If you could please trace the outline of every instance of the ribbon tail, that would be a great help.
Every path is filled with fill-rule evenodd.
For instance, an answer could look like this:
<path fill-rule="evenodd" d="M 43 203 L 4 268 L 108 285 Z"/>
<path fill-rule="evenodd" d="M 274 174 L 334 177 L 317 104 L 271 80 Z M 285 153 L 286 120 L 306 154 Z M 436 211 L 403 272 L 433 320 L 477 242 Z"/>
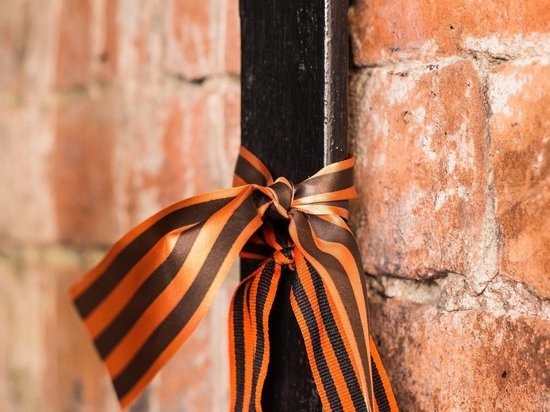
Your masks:
<path fill-rule="evenodd" d="M 301 268 L 298 272 L 302 274 L 301 280 L 311 278 L 311 282 L 316 279 L 315 294 L 326 294 L 326 304 L 320 308 L 321 316 L 326 309 L 331 312 L 343 340 L 353 368 L 343 374 L 355 375 L 369 410 L 376 411 L 377 405 L 375 397 L 370 336 L 368 329 L 366 289 L 359 252 L 356 241 L 344 220 L 337 216 L 312 216 L 298 212 L 293 214 L 289 229 L 292 238 L 296 246 L 295 256 L 298 260 L 296 266 Z M 387 399 L 394 398 L 388 383 Z M 377 371 L 383 370 L 379 361 Z M 305 262 L 298 265 L 300 259 Z"/>
<path fill-rule="evenodd" d="M 374 393 L 375 411 L 380 412 L 397 412 L 398 408 L 397 403 L 388 378 L 372 336 L 370 338 L 371 359 Z"/>
<path fill-rule="evenodd" d="M 303 336 L 312 373 L 323 405 L 323 409 L 327 411 L 369 411 L 368 405 L 361 382 L 361 366 L 355 362 L 350 345 L 332 299 L 318 272 L 314 268 L 299 251 L 295 251 L 294 256 L 296 264 L 297 275 L 293 280 L 291 287 L 291 306 Z"/>
<path fill-rule="evenodd" d="M 264 263 L 254 272 L 241 282 L 233 296 L 229 316 L 229 342 L 230 364 L 231 394 L 231 411 L 262 411 L 261 400 L 262 392 L 268 368 L 270 351 L 269 336 L 269 317 L 277 291 L 281 273 L 281 267 L 271 259 Z"/>
<path fill-rule="evenodd" d="M 193 331 L 210 306 L 214 296 L 248 238 L 261 226 L 261 220 L 253 200 L 251 187 L 244 187 L 198 196 L 176 204 L 160 212 L 141 224 L 121 239 L 111 250 L 103 261 L 72 288 L 71 293 L 77 308 L 112 379 L 121 407 L 129 406 Z"/>

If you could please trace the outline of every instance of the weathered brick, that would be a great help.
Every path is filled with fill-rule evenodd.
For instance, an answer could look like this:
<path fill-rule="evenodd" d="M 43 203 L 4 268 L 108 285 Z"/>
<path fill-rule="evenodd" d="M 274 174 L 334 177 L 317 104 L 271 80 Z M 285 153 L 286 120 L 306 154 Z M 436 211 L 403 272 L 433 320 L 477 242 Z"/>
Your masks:
<path fill-rule="evenodd" d="M 107 374 L 78 315 L 69 298 L 68 291 L 72 282 L 82 275 L 84 268 L 80 266 L 73 266 L 61 261 L 48 265 L 41 261 L 39 268 L 30 266 L 26 271 L 36 277 L 47 277 L 54 280 L 56 289 L 51 298 L 54 312 L 48 322 L 43 326 L 50 331 L 45 342 L 46 349 L 51 355 L 45 358 L 47 374 L 44 374 L 44 385 L 47 389 L 48 397 L 48 411 L 71 410 L 77 410 L 84 405 L 91 410 L 98 410 L 115 412 L 119 409 Z"/>
<path fill-rule="evenodd" d="M 462 273 L 488 274 L 494 270 L 485 264 L 483 255 L 486 176 L 486 127 L 482 88 L 476 68 L 469 61 L 460 61 L 448 65 L 411 68 L 407 66 L 375 69 L 370 72 L 363 72 L 354 78 L 351 86 L 352 106 L 351 112 L 354 149 L 357 155 L 356 180 L 360 195 L 355 224 L 362 249 L 365 268 L 369 273 L 385 273 L 408 277 L 424 277 L 447 271 Z"/>
<path fill-rule="evenodd" d="M 22 66 L 22 58 L 24 45 L 22 41 L 26 35 L 25 30 L 25 10 L 19 2 L 15 4 L 4 5 L 3 11 L 0 15 L 0 94 L 4 94 L 8 90 L 14 92 L 21 86 Z"/>
<path fill-rule="evenodd" d="M 502 250 L 499 261 L 499 272 L 517 280 L 533 285 L 543 296 L 550 297 L 550 136 L 547 132 L 550 128 L 550 59 L 512 62 L 492 69 L 489 80 L 489 91 L 492 114 L 490 124 L 493 158 L 494 189 L 496 201 L 496 211 L 500 229 Z"/>
<path fill-rule="evenodd" d="M 51 123 L 51 112 L 49 108 L 18 107 L 0 110 L 0 138 L 1 142 L 0 163 L 0 237 L 7 237 L 30 242 L 42 242 L 54 240 L 56 237 L 55 204 L 49 183 L 49 159 L 52 143 L 54 139 Z"/>
<path fill-rule="evenodd" d="M 241 37 L 239 11 L 239 0 L 226 0 L 225 33 L 223 40 L 224 40 L 223 46 L 225 51 L 225 64 L 224 68 L 227 73 L 238 74 L 240 73 L 241 65 Z"/>
<path fill-rule="evenodd" d="M 61 240 L 82 243 L 100 243 L 110 238 L 118 231 L 115 206 L 115 155 L 118 111 L 114 98 L 110 95 L 100 95 L 96 96 L 81 95 L 62 100 L 57 109 L 55 124 L 55 144 L 52 150 L 51 175 L 51 186 L 55 200 L 56 216 L 58 235 Z"/>
<path fill-rule="evenodd" d="M 362 65 L 377 62 L 407 59 L 428 59 L 433 57 L 460 54 L 465 50 L 482 50 L 505 54 L 512 52 L 523 41 L 538 44 L 539 50 L 548 42 L 548 37 L 542 36 L 550 32 L 550 0 L 538 0 L 527 2 L 520 2 L 512 0 L 499 0 L 470 2 L 438 0 L 433 2 L 398 0 L 357 0 L 350 10 L 350 24 L 355 64 Z"/>
<path fill-rule="evenodd" d="M 137 103 L 128 108 L 127 114 L 128 122 L 120 153 L 119 161 L 126 166 L 118 171 L 117 192 L 121 195 L 120 203 L 126 217 L 121 226 L 128 228 L 169 204 L 194 195 L 230 186 L 234 164 L 238 150 L 240 135 L 238 116 L 239 88 L 237 84 L 226 80 L 213 80 L 200 87 L 187 85 L 180 87 L 178 91 L 161 97 L 139 93 L 134 98 Z"/>
<path fill-rule="evenodd" d="M 8 412 L 26 409 L 36 409 L 40 402 L 39 391 L 32 385 L 40 385 L 40 371 L 38 365 L 33 363 L 40 358 L 40 349 L 33 344 L 39 313 L 32 311 L 33 306 L 36 310 L 36 300 L 38 293 L 36 286 L 32 279 L 22 277 L 17 274 L 15 263 L 0 257 L 0 323 L 4 332 L 0 334 L 0 408 Z M 24 301 L 28 305 L 26 309 L 18 301 Z"/>
<path fill-rule="evenodd" d="M 94 71 L 98 79 L 103 80 L 110 80 L 114 78 L 117 73 L 118 66 L 120 35 L 120 27 L 118 23 L 118 14 L 121 9 L 120 0 L 105 0 L 101 13 L 101 28 L 102 34 L 96 47 L 95 53 L 98 55 L 95 60 Z"/>
<path fill-rule="evenodd" d="M 221 291 L 216 297 L 213 305 L 194 333 L 162 371 L 154 397 L 164 410 L 178 411 L 182 410 L 197 411 L 205 410 L 212 411 L 225 411 L 229 404 L 229 365 L 227 335 L 227 318 L 230 300 L 238 281 L 238 275 L 235 269 L 222 287 Z"/>
<path fill-rule="evenodd" d="M 550 349 L 550 321 L 531 316 L 495 316 L 491 312 L 477 311 L 439 312 L 432 307 L 391 299 L 384 301 L 374 298 L 371 302 L 371 325 L 401 410 L 422 411 L 472 411 L 487 412 L 508 410 L 521 411 L 544 411 L 550 407 L 549 389 Z"/>
<path fill-rule="evenodd" d="M 57 62 L 57 76 L 56 83 L 60 86 L 69 86 L 75 84 L 81 84 L 87 82 L 91 75 L 92 53 L 92 0 L 83 0 L 81 1 L 63 1 L 59 25 L 59 40 Z"/>
<path fill-rule="evenodd" d="M 55 25 L 59 17 L 57 7 L 52 7 L 52 2 L 47 0 L 37 0 L 30 3 L 18 0 L 4 0 L 2 4 L 2 13 L 0 13 L 0 105 L 19 106 L 31 106 L 39 101 L 45 94 L 50 92 L 52 81 L 55 77 L 55 57 L 57 49 L 55 30 Z"/>
<path fill-rule="evenodd" d="M 189 0 L 171 0 L 169 10 L 165 23 L 166 43 L 165 67 L 169 72 L 181 75 L 186 78 L 201 78 L 209 75 L 229 72 L 234 73 L 238 72 L 240 65 L 240 39 L 238 21 L 238 0 L 211 0 L 200 2 Z"/>
<path fill-rule="evenodd" d="M 109 80 L 115 76 L 117 67 L 119 27 L 117 23 L 117 15 L 119 11 L 119 0 L 108 0 L 100 2 L 89 0 L 79 1 L 62 1 L 58 27 L 58 35 L 56 75 L 56 86 L 61 87 L 84 85 L 95 80 Z"/>

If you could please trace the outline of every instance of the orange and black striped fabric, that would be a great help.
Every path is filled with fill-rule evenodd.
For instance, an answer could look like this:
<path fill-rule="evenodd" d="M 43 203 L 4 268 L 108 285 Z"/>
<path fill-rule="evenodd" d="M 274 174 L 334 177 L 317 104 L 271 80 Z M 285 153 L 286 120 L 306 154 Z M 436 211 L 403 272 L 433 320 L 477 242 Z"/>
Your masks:
<path fill-rule="evenodd" d="M 397 411 L 397 405 L 380 359 L 368 330 L 366 290 L 357 242 L 347 224 L 349 200 L 356 197 L 353 181 L 353 158 L 329 165 L 310 178 L 295 186 L 284 178 L 273 179 L 266 166 L 248 150 L 241 148 L 233 188 L 194 197 L 177 203 L 161 211 L 136 227 L 115 244 L 104 260 L 70 290 L 75 304 L 112 379 L 121 407 L 129 406 L 193 331 L 210 306 L 223 280 L 238 257 L 256 262 L 256 269 L 242 281 L 235 291 L 229 317 L 231 411 L 260 411 L 262 390 L 267 372 L 270 354 L 268 321 L 279 282 L 285 265 L 291 274 L 291 306 L 305 341 L 310 367 L 325 411 Z"/>

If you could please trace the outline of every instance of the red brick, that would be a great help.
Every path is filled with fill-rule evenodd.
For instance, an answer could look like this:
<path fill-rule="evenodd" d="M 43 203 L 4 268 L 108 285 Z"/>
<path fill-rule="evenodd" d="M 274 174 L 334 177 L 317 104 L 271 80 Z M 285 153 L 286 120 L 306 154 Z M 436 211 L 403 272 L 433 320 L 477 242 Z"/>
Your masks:
<path fill-rule="evenodd" d="M 199 78 L 214 74 L 230 72 L 234 73 L 239 70 L 240 48 L 238 18 L 238 0 L 208 1 L 199 2 L 191 0 L 171 0 L 168 16 L 166 20 L 166 44 L 165 67 L 169 72 L 178 74 L 188 78 Z"/>
<path fill-rule="evenodd" d="M 59 37 L 57 63 L 57 85 L 63 87 L 87 82 L 91 74 L 92 50 L 91 38 L 92 34 L 92 5 L 90 0 L 83 0 L 79 1 L 63 1 L 59 26 Z"/>
<path fill-rule="evenodd" d="M 0 156 L 0 236 L 28 242 L 44 242 L 54 240 L 56 236 L 55 208 L 49 183 L 50 150 L 53 139 L 51 120 L 51 113 L 49 108 L 18 107 L 0 109 L 0 133 L 2 144 Z"/>
<path fill-rule="evenodd" d="M 65 0 L 62 4 L 61 15 L 59 21 L 56 85 L 60 87 L 66 87 L 85 84 L 95 80 L 109 80 L 115 76 L 117 67 L 118 41 L 118 35 L 117 14 L 119 10 L 118 0 L 109 0 L 102 2 L 98 8 L 99 15 L 94 15 L 93 4 L 90 0 L 69 1 Z M 95 37 L 99 31 L 99 39 Z"/>
<path fill-rule="evenodd" d="M 40 279 L 34 279 L 28 276 L 22 276 L 17 271 L 15 262 L 11 262 L 3 257 L 0 260 L 0 312 L 0 322 L 3 331 L 0 336 L 0 408 L 4 411 L 33 410 L 39 408 L 43 394 L 43 389 L 41 383 L 41 368 L 40 361 L 44 355 L 35 342 L 41 338 L 43 333 L 40 329 L 40 322 L 44 320 L 44 312 L 39 310 L 40 289 L 39 285 Z M 25 301 L 25 305 L 20 304 Z"/>
<path fill-rule="evenodd" d="M 117 232 L 115 202 L 115 151 L 117 127 L 117 107 L 111 96 L 101 96 L 95 97 L 84 95 L 65 100 L 58 106 L 55 127 L 56 138 L 52 156 L 52 166 L 51 183 L 56 205 L 58 234 L 61 240 L 82 243 L 100 243 L 111 237 Z"/>
<path fill-rule="evenodd" d="M 369 273 L 385 273 L 408 277 L 424 277 L 447 271 L 462 273 L 479 272 L 483 256 L 479 256 L 483 239 L 486 183 L 485 168 L 486 150 L 485 146 L 486 130 L 482 88 L 476 68 L 468 61 L 460 61 L 449 65 L 440 67 L 373 69 L 354 78 L 351 88 L 352 102 L 351 125 L 357 159 L 356 182 L 360 193 L 359 210 L 356 220 L 358 236 L 362 249 L 365 268 Z"/>
<path fill-rule="evenodd" d="M 155 397 L 164 410 L 214 411 L 227 409 L 229 405 L 229 364 L 227 334 L 227 319 L 230 300 L 238 281 L 238 274 L 234 270 L 214 300 L 213 306 L 190 338 L 167 365 L 162 372 L 159 384 L 156 390 Z"/>
<path fill-rule="evenodd" d="M 135 97 L 136 102 L 127 112 L 129 123 L 122 145 L 127 148 L 121 161 L 126 165 L 118 177 L 123 195 L 121 202 L 129 219 L 122 224 L 128 227 L 149 216 L 160 208 L 185 198 L 201 193 L 229 187 L 240 140 L 238 113 L 234 106 L 239 102 L 239 85 L 222 80 L 210 82 L 200 87 L 187 85 L 180 88 L 179 92 L 162 99 L 151 96 L 140 95 Z"/>
<path fill-rule="evenodd" d="M 119 409 L 114 392 L 105 368 L 97 354 L 87 333 L 68 296 L 69 286 L 84 272 L 82 267 L 62 267 L 50 267 L 31 270 L 34 276 L 38 276 L 54 278 L 57 290 L 52 296 L 55 311 L 49 321 L 43 326 L 50 329 L 45 346 L 51 355 L 46 357 L 47 372 L 43 373 L 45 385 L 48 389 L 48 403 L 52 412 L 56 410 L 77 410 L 84 405 L 91 410 L 98 410 L 115 412 Z M 44 262 L 39 262 L 44 266 Z"/>
<path fill-rule="evenodd" d="M 117 72 L 119 41 L 120 31 L 117 17 L 119 10 L 119 0 L 106 0 L 102 11 L 103 15 L 103 22 L 102 26 L 103 34 L 102 44 L 100 46 L 99 55 L 96 60 L 96 67 L 94 67 L 94 71 L 98 79 L 105 80 L 110 80 L 114 78 Z"/>
<path fill-rule="evenodd" d="M 0 97 L 8 90 L 13 92 L 17 90 L 21 85 L 22 68 L 23 62 L 21 61 L 24 53 L 23 47 L 23 40 L 25 37 L 25 10 L 19 2 L 11 2 L 14 4 L 4 5 L 3 10 L 0 16 Z"/>
<path fill-rule="evenodd" d="M 241 52 L 240 45 L 241 39 L 239 11 L 239 0 L 226 0 L 227 5 L 226 8 L 226 24 L 224 48 L 225 52 L 225 72 L 236 74 L 240 73 L 241 59 Z"/>
<path fill-rule="evenodd" d="M 489 81 L 489 90 L 492 113 L 490 123 L 493 157 L 494 188 L 496 200 L 496 211 L 500 229 L 502 247 L 499 263 L 499 272 L 517 280 L 533 285 L 542 296 L 550 297 L 550 137 L 548 133 L 550 126 L 550 59 L 508 63 L 492 70 Z"/>
<path fill-rule="evenodd" d="M 487 412 L 507 410 L 522 411 L 546 411 L 550 405 L 549 392 L 549 354 L 550 322 L 544 319 L 526 316 L 497 316 L 489 312 L 477 311 L 439 312 L 435 308 L 391 299 L 383 302 L 376 299 L 371 302 L 372 328 L 400 406 L 403 410 L 428 411 L 472 411 Z"/>
<path fill-rule="evenodd" d="M 496 0 L 468 3 L 458 0 L 449 1 L 439 0 L 434 2 L 398 0 L 358 0 L 350 11 L 350 24 L 355 64 L 362 65 L 376 62 L 409 59 L 424 59 L 461 53 L 465 49 L 483 47 L 475 44 L 482 40 L 505 44 L 504 51 L 512 48 L 514 43 L 523 36 L 543 45 L 546 40 L 539 36 L 550 31 L 550 0 L 538 0 L 527 2 L 520 2 L 512 0 Z"/>
<path fill-rule="evenodd" d="M 0 394 L 4 389 L 6 394 L 0 400 L 0 410 L 6 411 L 39 410 L 47 412 L 79 409 L 83 405 L 92 410 L 113 411 L 117 410 L 104 370 L 97 357 L 88 338 L 83 333 L 83 327 L 67 297 L 68 281 L 83 270 L 78 265 L 78 256 L 73 252 L 57 248 L 46 250 L 17 246 L 14 253 L 2 246 L 2 253 L 9 255 L 8 259 L 0 263 L 2 274 L 0 286 L 2 329 L 10 332 L 0 334 Z"/>

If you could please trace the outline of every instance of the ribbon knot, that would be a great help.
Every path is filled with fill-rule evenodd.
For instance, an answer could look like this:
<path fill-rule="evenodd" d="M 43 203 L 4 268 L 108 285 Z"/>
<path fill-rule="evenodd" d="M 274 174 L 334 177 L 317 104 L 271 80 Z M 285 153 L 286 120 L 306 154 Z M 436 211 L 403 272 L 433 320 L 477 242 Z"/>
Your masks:
<path fill-rule="evenodd" d="M 291 208 L 294 196 L 294 189 L 293 184 L 283 177 L 279 177 L 276 181 L 268 186 L 271 194 L 271 203 L 267 211 L 267 215 L 273 219 L 289 219 L 288 213 Z"/>
<path fill-rule="evenodd" d="M 177 203 L 159 212 L 136 227 L 115 244 L 104 259 L 70 290 L 75 305 L 92 337 L 97 351 L 105 363 L 122 408 L 133 401 L 194 330 L 210 306 L 215 295 L 238 256 L 251 262 L 255 268 L 237 287 L 232 300 L 229 317 L 231 408 L 235 411 L 262 411 L 261 398 L 269 362 L 269 320 L 283 265 L 292 270 L 290 303 L 304 340 L 312 373 L 324 411 L 396 411 L 397 407 L 388 381 L 368 329 L 366 290 L 359 250 L 347 222 L 348 212 L 347 201 L 356 197 L 353 181 L 353 158 L 329 165 L 296 186 L 283 177 L 274 181 L 267 167 L 244 147 L 237 162 L 233 188 L 194 197 Z"/>

